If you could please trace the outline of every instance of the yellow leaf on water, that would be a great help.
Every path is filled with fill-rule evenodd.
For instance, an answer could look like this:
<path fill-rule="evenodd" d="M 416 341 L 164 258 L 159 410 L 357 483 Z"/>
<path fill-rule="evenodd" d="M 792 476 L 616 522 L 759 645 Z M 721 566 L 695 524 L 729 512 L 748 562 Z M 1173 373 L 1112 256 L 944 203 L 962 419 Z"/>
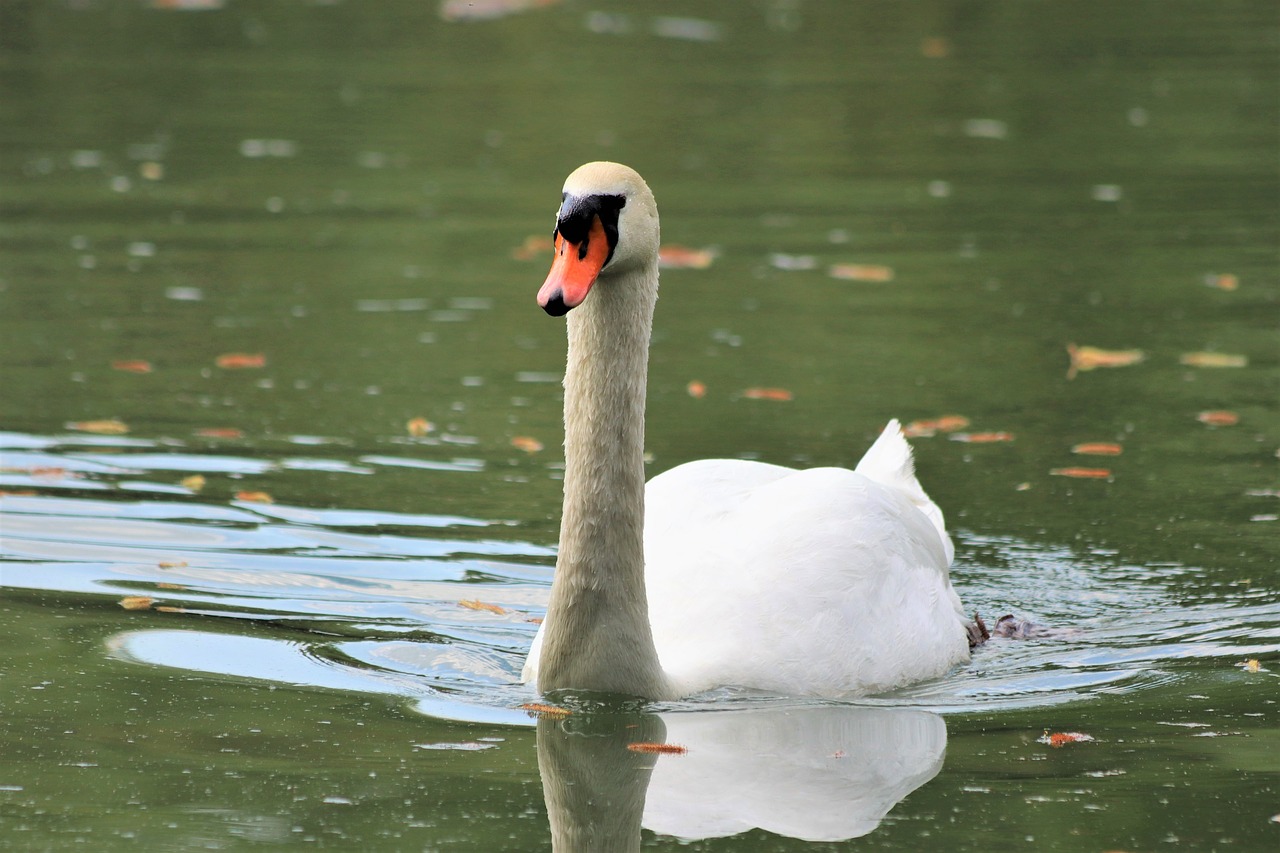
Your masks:
<path fill-rule="evenodd" d="M 1209 368 L 1240 368 L 1248 366 L 1248 359 L 1245 355 L 1203 351 L 1184 353 L 1180 358 L 1180 363 L 1186 366 Z"/>
<path fill-rule="evenodd" d="M 197 474 L 185 477 L 180 480 L 180 485 L 194 492 L 198 492 L 202 490 L 206 484 L 206 478 L 202 475 Z"/>
<path fill-rule="evenodd" d="M 551 238 L 543 235 L 528 236 L 522 244 L 511 251 L 511 256 L 517 260 L 531 260 L 544 255 L 549 257 L 553 248 L 553 242 Z"/>
<path fill-rule="evenodd" d="M 1007 432 L 980 432 L 976 433 L 955 433 L 950 436 L 950 440 L 966 443 L 989 443 L 1010 442 L 1014 440 L 1014 434 Z"/>
<path fill-rule="evenodd" d="M 102 419 L 67 423 L 65 428 L 77 431 L 103 435 L 119 435 L 129 433 L 129 428 L 125 423 L 117 419 Z"/>
<path fill-rule="evenodd" d="M 748 388 L 742 392 L 742 396 L 747 399 L 760 400 L 789 401 L 793 399 L 792 393 L 786 389 L 778 388 Z"/>
<path fill-rule="evenodd" d="M 266 365 L 266 356 L 261 353 L 227 353 L 218 356 L 215 361 L 216 366 L 223 369 L 248 369 L 261 368 Z"/>
<path fill-rule="evenodd" d="M 1106 442 L 1088 442 L 1075 445 L 1071 448 L 1071 453 L 1082 455 L 1096 455 L 1113 456 L 1120 455 L 1123 451 L 1122 445 L 1116 443 Z"/>
<path fill-rule="evenodd" d="M 1112 473 L 1109 469 L 1101 468 L 1069 467 L 1059 468 L 1051 469 L 1049 473 L 1055 476 L 1060 476 L 1073 478 L 1094 479 L 1104 479 L 1112 477 Z"/>
<path fill-rule="evenodd" d="M 1207 425 L 1214 426 L 1232 426 L 1239 423 L 1239 416 L 1235 412 L 1224 410 L 1201 411 L 1197 416 L 1197 420 Z"/>
<path fill-rule="evenodd" d="M 538 452 L 544 449 L 544 445 L 535 438 L 527 436 L 516 436 L 511 439 L 512 446 L 527 453 L 533 453 Z"/>
<path fill-rule="evenodd" d="M 1145 360 L 1145 352 L 1139 349 L 1121 350 L 1108 350 L 1090 346 L 1078 346 L 1073 343 L 1068 343 L 1066 348 L 1070 358 L 1070 365 L 1067 376 L 1070 380 L 1078 373 L 1104 367 L 1111 368 L 1133 365 Z"/>
<path fill-rule="evenodd" d="M 907 437 L 930 437 L 939 432 L 949 433 L 964 429 L 970 425 L 970 420 L 964 416 L 956 415 L 944 415 L 937 418 L 916 420 L 911 422 L 904 427 L 904 432 Z"/>
<path fill-rule="evenodd" d="M 126 596 L 118 602 L 119 606 L 127 610 L 149 610 L 154 602 L 154 598 L 143 596 Z"/>
<path fill-rule="evenodd" d="M 659 254 L 659 262 L 662 267 L 672 269 L 707 269 L 713 262 L 717 253 L 712 249 L 694 249 L 679 245 L 669 245 L 665 244 L 660 247 Z"/>
<path fill-rule="evenodd" d="M 545 717 L 554 719 L 568 717 L 573 713 L 570 709 L 542 703 L 526 703 L 519 706 L 522 710 L 528 711 L 532 716 Z"/>
<path fill-rule="evenodd" d="M 183 560 L 179 560 L 175 561 L 162 561 L 158 563 L 158 567 L 162 569 L 166 569 L 183 568 L 189 565 L 187 561 Z"/>
<path fill-rule="evenodd" d="M 1239 280 L 1237 276 L 1229 273 L 1217 274 L 1212 273 L 1205 276 L 1204 282 L 1207 286 L 1226 291 L 1234 291 L 1238 289 L 1239 285 Z"/>
<path fill-rule="evenodd" d="M 476 600 L 462 600 L 458 602 L 459 606 L 473 610 L 482 611 L 486 611 L 501 615 L 506 613 L 506 610 L 499 606 L 489 603 Z"/>
<path fill-rule="evenodd" d="M 844 280 L 867 282 L 891 282 L 895 276 L 894 270 L 889 266 L 858 264 L 837 264 L 828 268 L 829 277 Z"/>

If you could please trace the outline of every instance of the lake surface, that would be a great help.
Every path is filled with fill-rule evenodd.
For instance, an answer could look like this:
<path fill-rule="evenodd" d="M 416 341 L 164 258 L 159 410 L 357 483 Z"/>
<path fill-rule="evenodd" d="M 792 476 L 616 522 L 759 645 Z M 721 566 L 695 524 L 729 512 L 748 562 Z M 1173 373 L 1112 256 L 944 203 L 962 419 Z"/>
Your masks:
<path fill-rule="evenodd" d="M 539 850 L 558 849 L 829 850 L 1272 850 L 1280 843 L 1280 23 L 1270 2 L 579 3 L 480 1 L 469 3 L 14 2 L 0 5 L 0 614 L 0 835 L 11 849 Z M 956 538 L 955 583 L 966 605 L 989 619 L 1010 611 L 1062 630 L 1053 638 L 992 642 L 946 679 L 844 705 L 734 693 L 647 707 L 580 699 L 567 717 L 529 714 L 518 672 L 547 600 L 558 528 L 564 326 L 535 307 L 563 176 L 590 159 L 615 159 L 639 168 L 657 194 L 670 261 L 655 322 L 647 430 L 651 473 L 707 455 L 851 467 L 888 419 L 959 422 L 916 426 L 917 469 Z M 679 743 L 685 754 L 630 752 L 633 742 Z"/>

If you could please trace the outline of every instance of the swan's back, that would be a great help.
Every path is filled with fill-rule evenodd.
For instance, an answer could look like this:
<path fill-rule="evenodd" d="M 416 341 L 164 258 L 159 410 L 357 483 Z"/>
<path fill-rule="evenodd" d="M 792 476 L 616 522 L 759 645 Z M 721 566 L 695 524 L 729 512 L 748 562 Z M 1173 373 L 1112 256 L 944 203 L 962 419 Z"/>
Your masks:
<path fill-rule="evenodd" d="M 707 460 L 679 466 L 652 479 L 646 490 L 645 554 L 650 619 L 662 668 L 682 696 L 728 683 L 796 695 L 836 696 L 877 692 L 942 673 L 968 657 L 968 646 L 959 601 L 948 581 L 951 545 L 938 510 L 915 479 L 909 447 L 893 421 L 854 471 L 837 468 L 797 469 L 740 460 Z"/>

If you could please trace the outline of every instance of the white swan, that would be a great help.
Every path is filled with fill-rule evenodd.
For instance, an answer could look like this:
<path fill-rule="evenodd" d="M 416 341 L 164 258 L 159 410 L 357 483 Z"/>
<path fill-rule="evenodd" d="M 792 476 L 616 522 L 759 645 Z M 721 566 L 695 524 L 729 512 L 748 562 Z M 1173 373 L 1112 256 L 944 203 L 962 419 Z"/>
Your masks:
<path fill-rule="evenodd" d="M 565 400 L 564 504 L 557 565 L 546 615 L 522 671 L 543 692 L 564 688 L 607 691 L 654 699 L 679 698 L 729 684 L 790 695 L 836 697 L 878 692 L 944 673 L 969 657 L 968 629 L 948 573 L 953 551 L 940 511 L 915 479 L 910 448 L 893 420 L 853 471 L 833 467 L 801 470 L 742 460 L 707 460 L 683 464 L 644 483 L 644 418 L 649 340 L 658 285 L 659 222 L 653 195 L 638 173 L 617 163 L 595 162 L 578 167 L 566 180 L 556 226 L 554 264 L 537 300 L 550 315 L 569 315 Z"/>

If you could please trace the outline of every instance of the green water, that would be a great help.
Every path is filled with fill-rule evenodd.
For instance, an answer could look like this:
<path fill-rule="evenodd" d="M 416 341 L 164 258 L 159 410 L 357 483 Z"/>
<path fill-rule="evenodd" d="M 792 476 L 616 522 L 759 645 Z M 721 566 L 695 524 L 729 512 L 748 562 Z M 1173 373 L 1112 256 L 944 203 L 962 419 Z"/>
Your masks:
<path fill-rule="evenodd" d="M 553 823 L 573 849 L 818 850 L 868 849 L 1269 850 L 1280 844 L 1280 262 L 1280 18 L 1271 2 L 775 2 L 555 3 L 485 20 L 445 20 L 465 3 L 243 3 L 179 12 L 133 2 L 0 3 L 0 613 L 0 837 L 7 848 L 549 850 Z M 1010 432 L 1013 441 L 914 440 L 920 477 L 955 531 L 957 587 L 966 605 L 991 616 L 1011 610 L 1075 632 L 1053 640 L 992 644 L 948 679 L 849 707 L 728 696 L 648 709 L 583 706 L 566 721 L 530 719 L 518 670 L 546 600 L 558 524 L 563 326 L 533 304 L 548 256 L 512 257 L 527 237 L 549 234 L 564 175 L 589 159 L 618 159 L 642 171 L 659 199 L 665 243 L 715 251 L 709 268 L 664 270 L 652 352 L 647 440 L 653 473 L 700 456 L 744 457 L 791 465 L 853 465 L 885 420 L 965 415 L 970 433 Z M 1067 344 L 1144 352 L 1138 364 L 1070 373 Z M 621 748 L 638 738 L 685 740 L 687 755 L 643 755 Z M 892 281 L 849 281 L 828 274 L 841 263 L 892 269 Z M 1199 352 L 1243 358 L 1243 367 L 1196 367 L 1181 360 Z M 1096 740 L 1057 748 L 1038 741 L 1045 732 L 1086 732 Z M 1081 442 L 1120 443 L 1120 456 L 1073 455 Z M 262 367 L 219 368 L 226 353 L 262 354 Z M 72 426 L 110 418 L 129 432 L 104 436 Z M 1068 467 L 1108 468 L 1100 480 L 1049 474 Z M 786 388 L 790 401 L 748 399 L 749 388 Z M 1206 426 L 1198 414 L 1226 410 L 1238 423 Z M 408 435 L 411 418 L 434 424 L 425 438 Z"/>

